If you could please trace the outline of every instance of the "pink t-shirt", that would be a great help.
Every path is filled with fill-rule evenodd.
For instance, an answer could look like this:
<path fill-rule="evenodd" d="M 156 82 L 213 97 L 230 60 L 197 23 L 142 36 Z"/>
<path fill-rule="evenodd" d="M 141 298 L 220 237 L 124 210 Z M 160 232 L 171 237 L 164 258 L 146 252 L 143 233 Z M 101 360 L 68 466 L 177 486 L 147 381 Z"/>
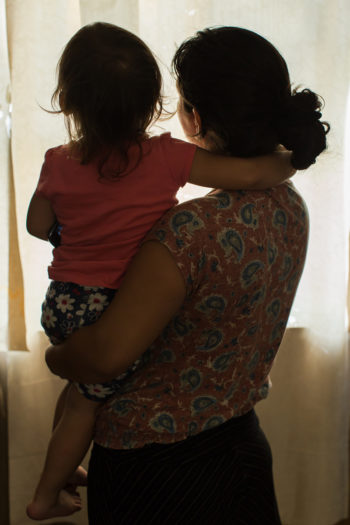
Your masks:
<path fill-rule="evenodd" d="M 118 288 L 125 270 L 135 254 L 142 239 L 164 212 L 177 203 L 176 192 L 188 181 L 196 146 L 171 137 L 169 133 L 150 138 L 142 143 L 142 159 L 137 168 L 126 175 L 112 181 L 99 178 L 97 163 L 82 165 L 69 155 L 67 147 L 61 146 L 47 150 L 36 193 L 49 200 L 59 223 L 62 227 L 61 245 L 53 250 L 53 260 L 48 270 L 50 279 L 68 282 L 74 282 L 83 285 Z M 138 148 L 133 146 L 129 151 L 130 167 L 135 161 L 139 153 Z M 107 163 L 113 163 L 113 157 Z M 119 163 L 119 159 L 114 158 L 115 162 Z"/>

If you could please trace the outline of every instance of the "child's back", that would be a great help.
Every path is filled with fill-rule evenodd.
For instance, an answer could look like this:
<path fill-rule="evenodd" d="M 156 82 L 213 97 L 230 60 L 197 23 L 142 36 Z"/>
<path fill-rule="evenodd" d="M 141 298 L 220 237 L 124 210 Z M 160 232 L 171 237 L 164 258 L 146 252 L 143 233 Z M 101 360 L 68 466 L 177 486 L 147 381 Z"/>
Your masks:
<path fill-rule="evenodd" d="M 137 164 L 140 151 L 137 145 L 130 148 L 128 152 L 130 166 L 138 165 L 124 176 L 113 179 L 99 176 L 97 159 L 87 164 L 82 164 L 71 155 L 67 145 L 51 149 L 47 151 L 36 194 L 49 200 L 58 222 L 62 226 L 61 245 L 54 250 L 54 258 L 49 269 L 49 277 L 54 280 L 75 282 L 82 285 L 118 288 L 123 274 L 129 262 L 136 252 L 141 240 L 156 221 L 166 210 L 176 204 L 176 191 L 188 181 L 196 146 L 172 138 L 168 133 L 145 140 L 141 143 L 142 152 L 141 161 Z M 118 154 L 111 154 L 104 165 L 104 173 L 113 172 L 120 161 Z"/>

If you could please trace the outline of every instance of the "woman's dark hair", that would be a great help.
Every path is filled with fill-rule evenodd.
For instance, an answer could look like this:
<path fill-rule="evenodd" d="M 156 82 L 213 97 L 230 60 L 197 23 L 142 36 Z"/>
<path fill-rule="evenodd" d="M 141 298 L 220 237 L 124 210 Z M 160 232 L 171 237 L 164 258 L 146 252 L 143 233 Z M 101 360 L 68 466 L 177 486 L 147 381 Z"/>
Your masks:
<path fill-rule="evenodd" d="M 131 144 L 137 143 L 139 147 L 138 163 L 141 157 L 141 142 L 144 138 L 147 127 L 162 114 L 162 101 L 161 90 L 162 82 L 160 70 L 154 57 L 150 50 L 142 40 L 126 30 L 111 24 L 98 22 L 81 28 L 71 39 L 66 46 L 58 64 L 58 83 L 52 98 L 53 107 L 58 102 L 60 111 L 64 113 L 73 151 L 84 165 L 98 156 L 100 176 L 116 177 L 125 172 L 129 164 L 128 149 Z M 119 167 L 111 173 L 103 169 L 109 155 L 113 150 L 121 154 L 121 161 Z"/>
<path fill-rule="evenodd" d="M 320 109 L 322 105 L 320 98 L 309 89 L 291 90 L 290 79 L 286 63 L 276 48 L 265 39 L 254 32 L 236 27 L 218 27 L 205 29 L 183 43 L 177 51 L 173 60 L 173 67 L 180 92 L 184 99 L 186 111 L 191 111 L 194 106 L 201 117 L 201 134 L 202 138 L 212 131 L 218 139 L 221 149 L 229 154 L 244 157 L 248 157 L 271 153 L 280 144 L 293 152 L 292 163 L 296 169 L 305 169 L 315 162 L 315 158 L 326 148 L 326 134 L 329 130 L 329 123 L 319 121 L 321 117 Z"/>

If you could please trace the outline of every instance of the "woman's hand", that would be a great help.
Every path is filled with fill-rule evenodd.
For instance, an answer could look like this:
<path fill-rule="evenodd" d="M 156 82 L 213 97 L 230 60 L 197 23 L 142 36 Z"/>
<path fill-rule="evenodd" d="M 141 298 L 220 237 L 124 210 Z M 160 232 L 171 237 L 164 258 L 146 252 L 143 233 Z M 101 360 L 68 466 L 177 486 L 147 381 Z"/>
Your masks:
<path fill-rule="evenodd" d="M 62 352 L 60 352 L 60 345 L 51 346 L 46 349 L 45 356 L 46 363 L 48 367 L 53 374 L 57 375 L 63 379 L 68 379 L 64 369 L 64 363 L 62 363 Z"/>

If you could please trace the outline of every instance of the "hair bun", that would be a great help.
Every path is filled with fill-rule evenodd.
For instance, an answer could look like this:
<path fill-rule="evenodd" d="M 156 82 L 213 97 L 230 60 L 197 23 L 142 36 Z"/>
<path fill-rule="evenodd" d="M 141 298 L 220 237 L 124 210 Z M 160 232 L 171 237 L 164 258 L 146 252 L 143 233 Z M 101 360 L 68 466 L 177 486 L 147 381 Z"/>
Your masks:
<path fill-rule="evenodd" d="M 285 102 L 283 108 L 279 113 L 276 121 L 280 143 L 293 152 L 292 161 L 293 166 L 297 169 L 305 169 L 315 162 L 316 158 L 326 147 L 326 135 L 330 128 L 328 123 L 320 121 L 322 114 L 320 111 L 322 104 L 320 97 L 309 89 L 304 89 L 299 92 L 295 89 Z"/>
<path fill-rule="evenodd" d="M 317 95 L 308 89 L 305 89 L 299 92 L 295 89 L 286 101 L 285 106 L 282 111 L 280 117 L 284 119 L 291 124 L 311 123 L 321 118 L 322 114 L 318 111 L 321 107 L 321 101 Z"/>

